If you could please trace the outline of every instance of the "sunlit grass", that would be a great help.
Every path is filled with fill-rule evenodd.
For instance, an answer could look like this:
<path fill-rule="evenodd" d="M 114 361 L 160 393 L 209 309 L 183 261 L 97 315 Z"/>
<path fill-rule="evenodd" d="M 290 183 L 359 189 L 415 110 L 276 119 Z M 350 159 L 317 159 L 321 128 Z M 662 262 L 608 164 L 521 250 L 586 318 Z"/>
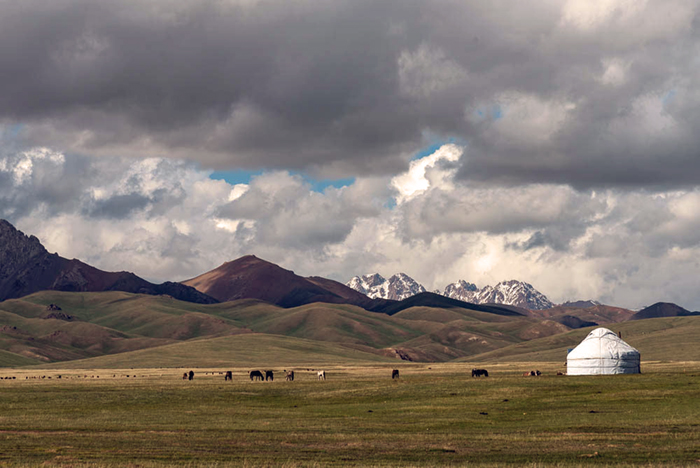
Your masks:
<path fill-rule="evenodd" d="M 54 465 L 87 466 L 227 466 L 436 466 L 469 464 L 538 466 L 647 465 L 688 466 L 700 460 L 700 381 L 697 363 L 684 363 L 675 368 L 666 364 L 650 365 L 644 375 L 584 377 L 555 376 L 551 370 L 541 378 L 522 378 L 510 364 L 492 367 L 490 378 L 474 379 L 469 376 L 470 365 L 404 365 L 399 381 L 390 379 L 390 367 L 379 365 L 326 367 L 328 380 L 319 382 L 311 369 L 296 368 L 296 381 L 286 383 L 279 372 L 275 382 L 250 382 L 246 369 L 234 369 L 234 382 L 223 382 L 223 369 L 197 369 L 194 381 L 182 381 L 182 369 L 91 370 L 3 370 L 7 374 L 15 373 L 16 380 L 0 380 L 0 464 L 15 466 Z"/>

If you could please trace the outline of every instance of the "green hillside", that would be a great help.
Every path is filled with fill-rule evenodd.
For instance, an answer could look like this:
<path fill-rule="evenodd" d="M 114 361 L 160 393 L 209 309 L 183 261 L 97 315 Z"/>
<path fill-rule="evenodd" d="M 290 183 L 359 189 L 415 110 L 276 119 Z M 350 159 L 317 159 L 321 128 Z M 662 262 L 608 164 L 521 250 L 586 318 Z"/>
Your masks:
<path fill-rule="evenodd" d="M 444 309 L 421 306 L 405 309 L 392 316 L 369 311 L 350 305 L 317 303 L 286 309 L 252 299 L 209 305 L 182 302 L 167 296 L 146 296 L 121 292 L 75 293 L 49 291 L 0 303 L 0 352 L 0 360 L 6 367 L 69 361 L 78 366 L 98 364 L 111 367 L 225 365 L 233 359 L 252 364 L 261 359 L 265 362 L 318 362 L 326 354 L 331 361 L 338 358 L 362 361 L 402 359 L 420 362 L 471 361 L 565 362 L 566 349 L 576 346 L 591 329 L 571 330 L 555 321 L 535 317 L 498 315 L 486 312 L 459 308 Z M 700 317 L 676 317 L 625 322 L 613 325 L 631 345 L 641 349 L 643 360 L 700 360 L 700 354 L 693 345 L 700 325 Z M 222 347 L 216 343 L 229 343 Z"/>
<path fill-rule="evenodd" d="M 204 368 L 248 367 L 273 368 L 303 366 L 316 367 L 324 365 L 382 362 L 396 362 L 393 359 L 359 351 L 331 343 L 275 335 L 255 334 L 246 334 L 206 339 L 192 340 L 155 348 L 68 362 L 55 363 L 48 366 L 63 369 L 96 368 L 138 368 L 171 367 Z"/>
<path fill-rule="evenodd" d="M 642 361 L 700 361 L 700 349 L 695 345 L 700 331 L 700 317 L 678 317 L 651 319 L 618 323 L 610 327 L 613 331 L 622 333 L 622 337 L 626 342 L 640 351 Z M 469 360 L 482 361 L 500 361 L 565 362 L 567 350 L 578 345 L 594 327 L 589 327 L 552 336 L 511 345 L 489 352 L 470 357 Z"/>
<path fill-rule="evenodd" d="M 13 353 L 8 351 L 0 350 L 0 368 L 5 367 L 18 367 L 34 365 L 42 363 L 41 361 L 24 356 Z"/>

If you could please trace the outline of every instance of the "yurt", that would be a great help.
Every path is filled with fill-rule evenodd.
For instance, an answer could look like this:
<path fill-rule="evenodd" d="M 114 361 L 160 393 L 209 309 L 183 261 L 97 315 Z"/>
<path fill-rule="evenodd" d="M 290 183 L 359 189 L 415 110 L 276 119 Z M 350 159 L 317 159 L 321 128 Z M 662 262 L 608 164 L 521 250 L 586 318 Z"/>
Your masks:
<path fill-rule="evenodd" d="M 588 335 L 577 347 L 570 351 L 567 357 L 567 375 L 591 375 L 614 374 L 631 374 L 640 373 L 640 352 L 629 345 L 611 330 L 604 328 L 599 328 L 591 331 Z"/>

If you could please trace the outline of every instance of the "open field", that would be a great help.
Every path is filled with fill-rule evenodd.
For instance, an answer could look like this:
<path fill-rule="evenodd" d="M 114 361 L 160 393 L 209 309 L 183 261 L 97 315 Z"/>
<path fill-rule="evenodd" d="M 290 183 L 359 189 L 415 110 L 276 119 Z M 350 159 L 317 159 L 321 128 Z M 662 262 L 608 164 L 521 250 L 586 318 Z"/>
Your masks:
<path fill-rule="evenodd" d="M 700 458 L 700 362 L 672 363 L 643 363 L 643 375 L 583 377 L 555 376 L 555 363 L 520 363 L 489 365 L 490 378 L 472 379 L 469 374 L 472 364 L 394 364 L 402 371 L 399 381 L 390 380 L 390 365 L 380 363 L 326 368 L 329 380 L 317 381 L 312 370 L 296 368 L 296 381 L 285 382 L 279 368 L 274 382 L 249 382 L 246 369 L 234 369 L 234 382 L 223 381 L 222 369 L 197 369 L 194 381 L 182 381 L 183 369 L 1 369 L 0 377 L 15 376 L 16 380 L 0 380 L 0 465 L 50 465 L 154 466 L 171 465 L 323 466 L 334 465 L 391 466 L 428 466 L 473 464 L 549 466 L 632 465 L 698 465 Z M 521 377 L 523 371 L 538 368 L 546 374 L 539 378 Z"/>

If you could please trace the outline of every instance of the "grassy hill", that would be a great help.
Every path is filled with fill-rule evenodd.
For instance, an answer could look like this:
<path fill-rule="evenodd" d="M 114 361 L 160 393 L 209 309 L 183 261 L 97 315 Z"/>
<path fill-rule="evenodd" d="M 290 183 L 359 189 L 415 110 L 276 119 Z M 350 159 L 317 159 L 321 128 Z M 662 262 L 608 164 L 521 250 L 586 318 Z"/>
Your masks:
<path fill-rule="evenodd" d="M 642 361 L 700 361 L 700 350 L 695 344 L 700 333 L 700 316 L 649 319 L 617 323 L 611 329 L 622 333 L 622 337 L 626 342 L 640 351 Z M 589 327 L 560 334 L 507 346 L 496 350 L 476 355 L 468 359 L 478 361 L 562 362 L 566 362 L 567 349 L 576 347 L 594 327 Z"/>
<path fill-rule="evenodd" d="M 113 368 L 117 369 L 167 367 L 210 368 L 245 367 L 258 368 L 291 368 L 295 366 L 303 366 L 316 367 L 328 365 L 376 362 L 394 362 L 396 360 L 360 351 L 332 343 L 276 335 L 254 334 L 240 335 L 194 340 L 148 349 L 75 361 L 55 363 L 47 366 L 64 369 L 85 369 Z"/>
<path fill-rule="evenodd" d="M 323 362 L 323 354 L 331 361 L 344 356 L 358 362 L 389 358 L 428 362 L 457 360 L 462 361 L 564 362 L 567 348 L 574 348 L 592 328 L 572 330 L 553 320 L 521 315 L 501 315 L 482 310 L 418 306 L 402 310 L 392 315 L 367 311 L 353 305 L 317 303 L 286 309 L 252 299 L 207 305 L 179 301 L 167 296 L 146 296 L 121 292 L 77 293 L 48 291 L 0 303 L 0 364 L 9 367 L 74 360 L 72 365 L 139 366 L 190 366 L 216 365 L 239 361 L 253 364 L 261 359 L 265 362 Z M 700 360 L 700 354 L 693 345 L 700 327 L 700 317 L 670 317 L 617 323 L 613 328 L 622 332 L 624 339 L 641 351 L 643 360 Z"/>
<path fill-rule="evenodd" d="M 251 299 L 208 305 L 184 302 L 165 296 L 148 296 L 117 292 L 93 293 L 73 293 L 45 291 L 20 299 L 0 302 L 0 322 L 11 328 L 0 334 L 0 348 L 27 357 L 47 362 L 76 360 L 163 346 L 182 341 L 252 333 L 293 337 L 344 345 L 348 349 L 377 356 L 392 356 L 424 361 L 442 361 L 508 345 L 541 333 L 532 330 L 543 329 L 543 322 L 518 315 L 497 315 L 489 312 L 458 308 L 448 309 L 417 307 L 406 309 L 392 316 L 382 313 L 370 312 L 352 305 L 315 303 L 287 309 Z M 60 307 L 60 319 L 48 308 L 50 304 Z M 480 344 L 488 341 L 490 345 L 485 348 Z"/>

